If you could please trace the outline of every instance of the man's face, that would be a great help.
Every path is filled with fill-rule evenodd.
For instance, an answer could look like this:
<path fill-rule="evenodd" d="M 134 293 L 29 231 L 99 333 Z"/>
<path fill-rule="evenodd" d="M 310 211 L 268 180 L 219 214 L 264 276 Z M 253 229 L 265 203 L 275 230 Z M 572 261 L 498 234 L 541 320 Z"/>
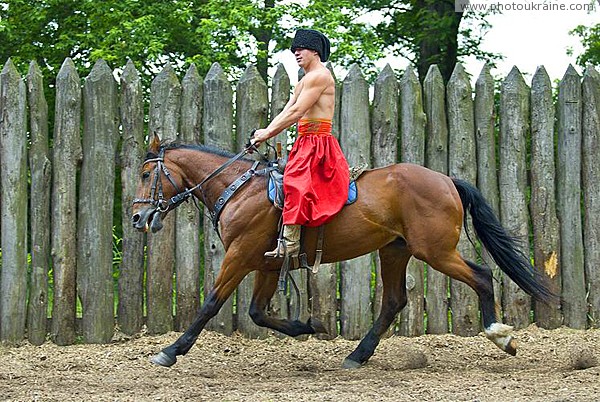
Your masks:
<path fill-rule="evenodd" d="M 301 48 L 297 48 L 294 52 L 295 57 L 297 62 L 300 67 L 304 67 L 305 66 L 314 60 L 319 58 L 318 52 L 317 52 L 313 50 Z"/>

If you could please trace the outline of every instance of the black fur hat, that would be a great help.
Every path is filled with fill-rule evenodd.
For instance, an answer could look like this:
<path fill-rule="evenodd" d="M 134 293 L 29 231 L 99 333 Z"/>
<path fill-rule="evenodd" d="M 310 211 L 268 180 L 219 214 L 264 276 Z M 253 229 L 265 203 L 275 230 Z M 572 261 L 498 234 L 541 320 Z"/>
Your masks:
<path fill-rule="evenodd" d="M 327 37 L 318 31 L 310 29 L 298 29 L 291 46 L 291 51 L 294 52 L 298 48 L 310 49 L 318 52 L 321 61 L 324 62 L 328 60 L 330 53 L 330 42 Z"/>

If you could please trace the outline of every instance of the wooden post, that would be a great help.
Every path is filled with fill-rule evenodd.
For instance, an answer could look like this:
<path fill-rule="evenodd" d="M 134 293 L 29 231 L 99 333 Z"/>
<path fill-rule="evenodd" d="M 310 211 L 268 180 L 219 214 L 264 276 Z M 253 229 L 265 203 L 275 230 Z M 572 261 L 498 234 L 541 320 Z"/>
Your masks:
<path fill-rule="evenodd" d="M 388 63 L 377 77 L 374 86 L 374 96 L 371 117 L 371 123 L 373 158 L 373 168 L 382 167 L 396 163 L 398 161 L 399 109 L 399 89 L 398 82 L 392 69 Z M 376 277 L 376 285 L 373 312 L 374 310 L 374 317 L 378 317 L 381 311 L 383 291 L 383 284 L 381 276 L 381 265 L 379 254 L 375 253 Z M 394 334 L 396 326 L 394 322 L 386 334 L 389 335 Z"/>
<path fill-rule="evenodd" d="M 495 108 L 494 81 L 490 72 L 490 65 L 486 64 L 482 69 L 476 82 L 474 107 L 475 113 L 475 126 L 477 157 L 477 187 L 498 216 L 499 214 L 499 200 L 498 181 L 496 161 Z M 486 250 L 482 254 L 484 263 L 492 270 L 495 304 L 501 309 L 502 291 L 502 272 Z"/>
<path fill-rule="evenodd" d="M 528 226 L 529 218 L 526 196 L 527 179 L 526 160 L 527 150 L 526 139 L 529 129 L 528 123 L 529 117 L 529 90 L 519 70 L 514 66 L 502 84 L 500 107 L 500 150 L 499 159 L 500 163 L 499 176 L 501 222 L 510 232 L 520 240 L 520 246 L 525 254 L 529 256 L 529 230 Z M 505 316 L 505 321 L 516 328 L 523 328 L 529 325 L 529 318 L 531 307 L 531 298 L 505 275 L 503 279 L 503 304 Z"/>
<path fill-rule="evenodd" d="M 582 172 L 582 178 L 585 214 L 584 219 L 584 233 L 585 271 L 588 295 L 589 315 L 591 322 L 591 327 L 600 328 L 600 272 L 598 268 L 600 264 L 600 162 L 599 158 L 600 150 L 600 143 L 598 137 L 600 130 L 600 74 L 589 64 L 584 74 L 582 89 L 583 107 L 582 133 L 583 137 L 582 157 L 583 161 Z"/>
<path fill-rule="evenodd" d="M 401 123 L 400 127 L 401 137 L 402 161 L 425 166 L 425 133 L 426 117 L 423 111 L 422 91 L 420 83 L 411 65 L 409 65 L 400 82 Z M 408 302 L 400 317 L 400 334 L 407 336 L 416 336 L 424 334 L 424 275 L 425 263 L 413 257 L 409 261 L 406 276 L 406 287 Z"/>
<path fill-rule="evenodd" d="M 273 120 L 284 108 L 290 98 L 290 79 L 283 64 L 279 63 L 277 67 L 273 78 L 271 91 L 270 120 Z M 284 130 L 272 139 L 273 143 L 281 142 L 284 155 L 287 155 L 288 137 L 288 130 Z"/>
<path fill-rule="evenodd" d="M 72 344 L 75 339 L 76 280 L 77 236 L 77 222 L 76 218 L 77 204 L 77 169 L 82 157 L 80 138 L 81 112 L 81 94 L 80 79 L 71 58 L 66 58 L 57 76 L 56 85 L 55 118 L 53 142 L 53 170 L 51 202 L 52 206 L 52 254 L 54 293 L 51 336 L 58 345 Z"/>
<path fill-rule="evenodd" d="M 177 230 L 175 236 L 176 303 L 177 307 L 175 325 L 176 330 L 183 331 L 191 325 L 197 313 L 200 303 L 200 213 L 193 202 L 187 202 L 179 206 L 177 210 L 176 223 Z M 202 123 L 203 96 L 203 89 L 202 82 L 195 65 L 191 64 L 182 82 L 182 99 L 180 129 L 178 138 L 180 142 L 196 144 L 200 143 Z"/>
<path fill-rule="evenodd" d="M 562 276 L 562 289 L 564 324 L 572 328 L 579 329 L 586 329 L 587 317 L 586 290 L 584 274 L 584 257 L 581 216 L 581 184 L 582 106 L 580 77 L 571 64 L 559 85 L 558 110 L 558 143 L 557 147 L 558 157 L 557 190 L 560 227 Z"/>
<path fill-rule="evenodd" d="M 114 300 L 112 240 L 116 148 L 118 139 L 117 87 L 111 70 L 103 59 L 99 59 L 84 82 L 83 97 L 84 126 L 82 143 L 83 151 L 83 161 L 81 170 L 78 212 L 78 235 L 77 284 L 83 310 L 82 324 L 84 341 L 88 343 L 109 343 L 113 335 L 114 325 Z"/>
<path fill-rule="evenodd" d="M 121 162 L 122 206 L 122 228 L 123 232 L 122 259 L 118 284 L 119 292 L 118 315 L 118 322 L 120 330 L 126 334 L 131 335 L 141 331 L 143 324 L 143 309 L 144 291 L 143 287 L 144 269 L 144 253 L 145 235 L 131 227 L 132 202 L 135 197 L 141 167 L 145 152 L 144 139 L 144 110 L 143 91 L 139 74 L 131 60 L 129 60 L 126 65 L 121 76 L 121 88 L 120 107 L 122 131 Z"/>
<path fill-rule="evenodd" d="M 237 138 L 237 149 L 242 150 L 248 140 L 250 132 L 254 129 L 266 127 L 268 107 L 268 93 L 267 86 L 254 65 L 250 65 L 238 83 L 236 91 L 236 116 Z M 253 338 L 264 338 L 267 334 L 266 329 L 258 326 L 253 322 L 248 314 L 252 296 L 255 273 L 250 273 L 241 283 L 238 287 L 237 298 L 237 329 L 247 336 Z M 306 284 L 297 283 L 301 289 L 306 290 Z M 265 149 L 266 145 L 261 145 L 261 152 Z"/>
<path fill-rule="evenodd" d="M 343 83 L 341 98 L 341 147 L 350 165 L 356 165 L 366 163 L 371 166 L 371 137 L 369 119 L 369 110 L 368 85 L 358 66 L 355 64 L 350 67 L 348 74 Z M 347 339 L 360 339 L 366 334 L 372 322 L 372 311 L 370 286 L 372 266 L 372 255 L 368 254 L 341 263 L 341 293 L 342 297 L 341 310 L 341 335 Z"/>
<path fill-rule="evenodd" d="M 447 85 L 448 120 L 449 130 L 449 142 L 448 146 L 449 158 L 449 175 L 475 184 L 476 179 L 476 151 L 474 127 L 474 115 L 471 84 L 461 63 L 457 64 Z M 452 329 L 455 334 L 466 336 L 473 336 L 479 332 L 479 304 L 475 292 L 465 284 L 456 280 L 451 280 L 451 295 Z M 464 258 L 473 261 L 477 260 L 474 248 L 469 242 L 465 234 L 464 227 L 458 247 L 459 251 Z"/>
<path fill-rule="evenodd" d="M 271 91 L 270 118 L 271 122 L 284 108 L 290 98 L 290 79 L 282 63 L 278 63 L 273 79 Z M 288 298 L 286 293 L 277 291 L 273 297 L 269 305 L 269 315 L 280 318 L 289 318 Z M 271 141 L 275 144 L 279 141 L 282 145 L 282 156 L 287 157 L 288 135 L 287 129 L 273 137 Z M 276 336 L 284 337 L 286 335 L 275 332 Z"/>
<path fill-rule="evenodd" d="M 27 140 L 26 107 L 26 95 L 25 84 L 10 58 L 5 65 L 0 77 L 0 155 L 1 197 L 1 228 L 2 268 L 0 280 L 0 341 L 13 344 L 23 340 L 25 332 L 27 304 L 27 246 L 28 242 L 27 223 Z"/>
<path fill-rule="evenodd" d="M 232 88 L 226 77 L 224 72 L 218 63 L 214 63 L 207 74 L 204 81 L 204 98 L 203 103 L 204 107 L 203 126 L 204 140 L 205 144 L 218 147 L 225 150 L 231 151 L 235 150 L 233 135 L 233 107 L 232 103 L 233 95 Z M 221 268 L 225 253 L 222 243 L 213 228 L 206 206 L 203 219 L 204 225 L 204 291 L 205 299 L 214 286 L 215 280 Z M 219 313 L 208 322 L 206 328 L 228 335 L 233 332 L 233 297 L 230 297 L 223 305 Z"/>
<path fill-rule="evenodd" d="M 332 120 L 332 133 L 339 141 L 341 134 L 341 110 L 342 88 L 342 84 L 337 78 L 333 70 L 333 67 L 329 61 L 326 66 L 329 70 L 335 82 L 335 101 L 334 114 Z"/>
<path fill-rule="evenodd" d="M 442 75 L 437 65 L 431 65 L 423 82 L 424 108 L 427 117 L 426 134 L 427 141 L 426 148 L 426 167 L 444 174 L 448 174 L 448 128 L 446 115 L 445 92 L 445 87 Z M 427 267 L 427 285 L 426 300 L 427 322 L 427 333 L 436 334 L 442 334 L 449 332 L 448 313 L 449 302 L 448 295 L 448 277 L 430 267 Z"/>
<path fill-rule="evenodd" d="M 531 190 L 531 217 L 533 228 L 533 243 L 535 268 L 555 287 L 555 292 L 560 293 L 561 286 L 560 264 L 560 235 L 559 224 L 556 211 L 556 192 L 555 183 L 556 171 L 554 155 L 554 128 L 555 110 L 552 97 L 552 86 L 544 66 L 538 68 L 533 78 L 531 90 Z M 562 323 L 560 305 L 551 306 L 535 301 L 535 320 L 538 326 L 550 329 L 559 327 Z"/>
<path fill-rule="evenodd" d="M 318 339 L 332 339 L 338 336 L 338 319 L 337 315 L 338 307 L 338 263 L 331 263 L 329 264 L 322 264 L 316 274 L 309 273 L 309 282 L 311 315 L 321 321 L 328 332 L 325 334 L 317 334 Z M 332 121 L 332 133 L 339 141 L 340 135 L 340 113 L 341 87 L 339 82 L 336 78 L 330 63 L 326 64 L 330 71 L 335 82 L 335 104 L 334 115 Z"/>
<path fill-rule="evenodd" d="M 35 345 L 41 345 L 46 340 L 47 330 L 48 295 L 48 276 L 50 257 L 50 202 L 51 168 L 48 140 L 48 108 L 44 93 L 43 76 L 36 62 L 31 61 L 27 78 L 27 90 L 30 115 L 30 134 L 31 142 L 29 154 L 29 160 L 31 180 L 30 205 L 31 268 L 30 285 L 29 308 L 27 320 L 28 324 L 28 341 Z"/>
<path fill-rule="evenodd" d="M 147 282 L 147 326 L 149 334 L 160 334 L 165 333 L 173 329 L 173 314 L 172 310 L 173 280 L 175 257 L 175 214 L 171 213 L 163 222 L 164 226 L 162 230 L 148 235 Z M 149 132 L 151 136 L 157 132 L 163 142 L 175 140 L 179 124 L 181 97 L 181 85 L 171 65 L 167 64 L 160 74 L 152 81 L 151 89 L 149 119 Z"/>

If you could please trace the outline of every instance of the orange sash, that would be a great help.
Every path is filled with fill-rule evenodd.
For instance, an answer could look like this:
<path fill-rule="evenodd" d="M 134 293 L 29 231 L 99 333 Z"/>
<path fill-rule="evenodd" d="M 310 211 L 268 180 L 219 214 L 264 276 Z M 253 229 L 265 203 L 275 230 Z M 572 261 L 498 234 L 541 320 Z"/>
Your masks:
<path fill-rule="evenodd" d="M 298 136 L 309 135 L 331 135 L 332 125 L 331 120 L 323 119 L 302 119 L 298 121 Z"/>

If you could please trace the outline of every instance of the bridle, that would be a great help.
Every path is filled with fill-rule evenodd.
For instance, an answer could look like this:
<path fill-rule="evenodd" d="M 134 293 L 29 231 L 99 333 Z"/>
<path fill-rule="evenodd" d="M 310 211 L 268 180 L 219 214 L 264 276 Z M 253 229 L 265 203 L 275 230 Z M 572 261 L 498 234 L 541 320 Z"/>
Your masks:
<path fill-rule="evenodd" d="M 196 190 L 200 190 L 202 197 L 202 202 L 206 205 L 215 229 L 220 236 L 218 228 L 218 219 L 221 211 L 230 197 L 238 189 L 257 173 L 255 169 L 260 162 L 256 161 L 251 168 L 233 183 L 227 187 L 221 196 L 220 196 L 212 209 L 208 205 L 204 191 L 202 186 L 210 180 L 219 174 L 232 164 L 243 157 L 250 151 L 257 150 L 255 146 L 248 143 L 244 149 L 239 153 L 231 158 L 218 168 L 211 173 L 199 183 L 192 187 L 181 190 L 179 186 L 175 183 L 164 162 L 165 146 L 161 146 L 157 157 L 145 160 L 143 166 L 149 163 L 156 163 L 151 189 L 150 198 L 137 198 L 132 201 L 132 205 L 139 204 L 150 204 L 159 212 L 164 213 L 175 208 L 183 202 L 188 200 Z M 167 200 L 164 196 L 162 182 L 159 177 L 163 173 L 178 193 Z M 193 197 L 196 208 L 200 209 Z"/>
<path fill-rule="evenodd" d="M 131 204 L 149 204 L 156 208 L 157 211 L 165 213 L 170 209 L 179 204 L 190 196 L 182 196 L 189 190 L 181 191 L 179 187 L 175 182 L 172 177 L 164 162 L 165 147 L 161 146 L 157 157 L 145 160 L 142 165 L 144 166 L 149 163 L 156 163 L 151 189 L 150 198 L 135 198 Z M 167 200 L 164 197 L 163 188 L 161 179 L 159 180 L 161 172 L 165 175 L 171 184 L 176 190 L 179 193 Z"/>

